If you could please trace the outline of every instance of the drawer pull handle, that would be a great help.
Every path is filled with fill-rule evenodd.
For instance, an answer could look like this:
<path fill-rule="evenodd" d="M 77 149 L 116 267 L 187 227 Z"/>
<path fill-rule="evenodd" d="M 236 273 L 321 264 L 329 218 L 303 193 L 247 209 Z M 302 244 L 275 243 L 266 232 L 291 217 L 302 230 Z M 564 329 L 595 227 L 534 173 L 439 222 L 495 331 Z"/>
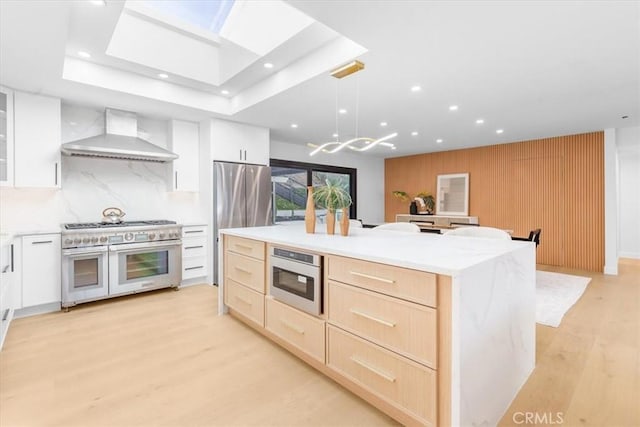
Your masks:
<path fill-rule="evenodd" d="M 250 246 L 242 244 L 237 243 L 234 245 L 238 248 L 247 249 L 247 250 L 251 250 L 254 249 Z"/>
<path fill-rule="evenodd" d="M 301 328 L 286 321 L 282 319 L 280 319 L 280 321 L 283 325 L 296 332 L 300 334 L 304 335 L 305 331 Z"/>
<path fill-rule="evenodd" d="M 186 271 L 198 269 L 201 269 L 205 266 L 194 266 L 192 267 L 186 267 L 185 270 Z"/>
<path fill-rule="evenodd" d="M 2 273 L 6 273 L 10 268 L 10 265 L 7 265 L 3 268 Z"/>
<path fill-rule="evenodd" d="M 46 241 L 36 241 L 32 242 L 33 245 L 40 244 L 46 244 L 53 243 L 53 241 L 52 240 L 48 240 Z"/>
<path fill-rule="evenodd" d="M 362 360 L 354 355 L 350 356 L 350 360 L 364 368 L 370 371 L 388 381 L 394 383 L 396 380 L 395 376 L 387 373 L 380 369 L 369 364 L 369 363 Z"/>
<path fill-rule="evenodd" d="M 184 247 L 185 250 L 194 249 L 203 248 L 204 246 L 202 245 L 198 245 L 200 246 L 192 246 Z"/>
<path fill-rule="evenodd" d="M 250 271 L 237 266 L 234 266 L 234 269 L 244 273 L 251 274 L 253 273 Z"/>
<path fill-rule="evenodd" d="M 394 284 L 395 280 L 383 278 L 358 272 L 350 271 L 350 274 L 360 277 L 378 281 L 389 284 Z"/>
<path fill-rule="evenodd" d="M 358 316 L 368 319 L 389 327 L 395 327 L 396 324 L 394 323 L 389 322 L 359 311 L 354 309 L 350 309 L 350 312 L 355 315 Z"/>
<path fill-rule="evenodd" d="M 237 296 L 235 296 L 235 299 L 241 302 L 250 306 L 253 304 L 249 301 L 241 297 Z"/>
<path fill-rule="evenodd" d="M 185 234 L 200 233 L 204 232 L 204 230 L 185 230 L 184 232 Z"/>

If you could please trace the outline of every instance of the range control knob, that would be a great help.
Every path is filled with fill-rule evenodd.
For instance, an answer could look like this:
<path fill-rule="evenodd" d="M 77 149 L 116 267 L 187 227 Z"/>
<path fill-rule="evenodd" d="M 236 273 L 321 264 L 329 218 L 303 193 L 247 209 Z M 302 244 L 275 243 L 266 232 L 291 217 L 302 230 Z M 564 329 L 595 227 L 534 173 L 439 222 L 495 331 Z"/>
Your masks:
<path fill-rule="evenodd" d="M 124 235 L 125 240 L 129 240 L 128 241 L 133 239 L 133 233 L 129 232 Z"/>
<path fill-rule="evenodd" d="M 66 245 L 72 244 L 73 242 L 73 240 L 71 239 L 66 239 L 65 242 Z"/>
<path fill-rule="evenodd" d="M 75 244 L 79 244 L 81 243 L 81 239 L 80 238 L 76 238 L 75 240 L 74 238 L 74 242 Z"/>
<path fill-rule="evenodd" d="M 87 243 L 89 243 L 90 239 L 87 237 L 86 237 L 82 239 L 82 242 L 86 244 Z"/>
<path fill-rule="evenodd" d="M 156 236 L 155 233 L 149 233 L 148 236 L 149 240 L 154 240 Z"/>
<path fill-rule="evenodd" d="M 107 241 L 107 237 L 103 236 L 98 240 L 103 243 Z"/>
<path fill-rule="evenodd" d="M 92 237 L 91 239 L 91 243 L 95 243 L 94 244 L 98 242 L 98 237 Z"/>
<path fill-rule="evenodd" d="M 165 233 L 159 233 L 158 237 L 160 238 L 158 239 L 164 239 L 165 237 Z"/>

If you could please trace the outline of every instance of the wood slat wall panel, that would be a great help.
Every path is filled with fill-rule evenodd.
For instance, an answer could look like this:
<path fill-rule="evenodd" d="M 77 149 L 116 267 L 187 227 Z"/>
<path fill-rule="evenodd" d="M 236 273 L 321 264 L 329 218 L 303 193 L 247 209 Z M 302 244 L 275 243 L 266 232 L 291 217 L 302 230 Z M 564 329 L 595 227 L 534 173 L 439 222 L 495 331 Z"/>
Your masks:
<path fill-rule="evenodd" d="M 402 202 L 392 196 L 391 191 L 400 189 L 412 195 L 424 190 L 436 194 L 436 178 L 438 174 L 468 172 L 470 176 L 470 215 L 478 216 L 481 225 L 514 230 L 514 235 L 527 236 L 530 230 L 538 227 L 542 228 L 541 244 L 537 250 L 538 262 L 548 264 L 601 272 L 604 264 L 604 132 L 589 133 L 484 147 L 385 159 L 385 221 L 393 222 L 397 213 L 408 213 L 408 202 Z"/>

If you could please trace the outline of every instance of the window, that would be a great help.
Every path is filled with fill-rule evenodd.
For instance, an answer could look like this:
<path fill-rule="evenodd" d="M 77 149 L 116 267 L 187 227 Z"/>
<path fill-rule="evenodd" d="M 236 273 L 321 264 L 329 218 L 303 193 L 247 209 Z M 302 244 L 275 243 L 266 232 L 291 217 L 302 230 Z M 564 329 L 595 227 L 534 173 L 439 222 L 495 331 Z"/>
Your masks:
<path fill-rule="evenodd" d="M 356 169 L 308 163 L 271 159 L 270 161 L 273 187 L 275 222 L 300 220 L 304 219 L 305 208 L 306 204 L 307 186 L 311 185 L 316 186 L 323 185 L 327 179 L 338 182 L 348 190 L 352 198 L 353 203 L 350 209 L 350 218 L 357 218 L 356 201 Z M 324 215 L 319 211 L 318 214 L 320 218 Z"/>

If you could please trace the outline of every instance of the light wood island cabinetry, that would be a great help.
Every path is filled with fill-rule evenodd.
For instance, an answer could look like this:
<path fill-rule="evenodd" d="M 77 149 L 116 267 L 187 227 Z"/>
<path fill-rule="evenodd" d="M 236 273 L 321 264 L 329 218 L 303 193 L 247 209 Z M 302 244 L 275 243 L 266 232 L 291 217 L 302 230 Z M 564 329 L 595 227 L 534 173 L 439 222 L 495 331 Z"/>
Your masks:
<path fill-rule="evenodd" d="M 405 425 L 443 426 L 458 425 L 496 425 L 533 368 L 535 360 L 535 303 L 535 249 L 523 242 L 474 240 L 419 233 L 377 233 L 364 229 L 354 230 L 349 238 L 304 233 L 304 228 L 292 225 L 223 230 L 224 274 L 219 290 L 225 305 L 219 307 L 219 313 L 228 312 L 380 410 Z M 270 260 L 268 255 L 272 244 L 323 256 L 322 310 L 320 315 L 312 315 L 285 304 L 269 294 Z"/>

